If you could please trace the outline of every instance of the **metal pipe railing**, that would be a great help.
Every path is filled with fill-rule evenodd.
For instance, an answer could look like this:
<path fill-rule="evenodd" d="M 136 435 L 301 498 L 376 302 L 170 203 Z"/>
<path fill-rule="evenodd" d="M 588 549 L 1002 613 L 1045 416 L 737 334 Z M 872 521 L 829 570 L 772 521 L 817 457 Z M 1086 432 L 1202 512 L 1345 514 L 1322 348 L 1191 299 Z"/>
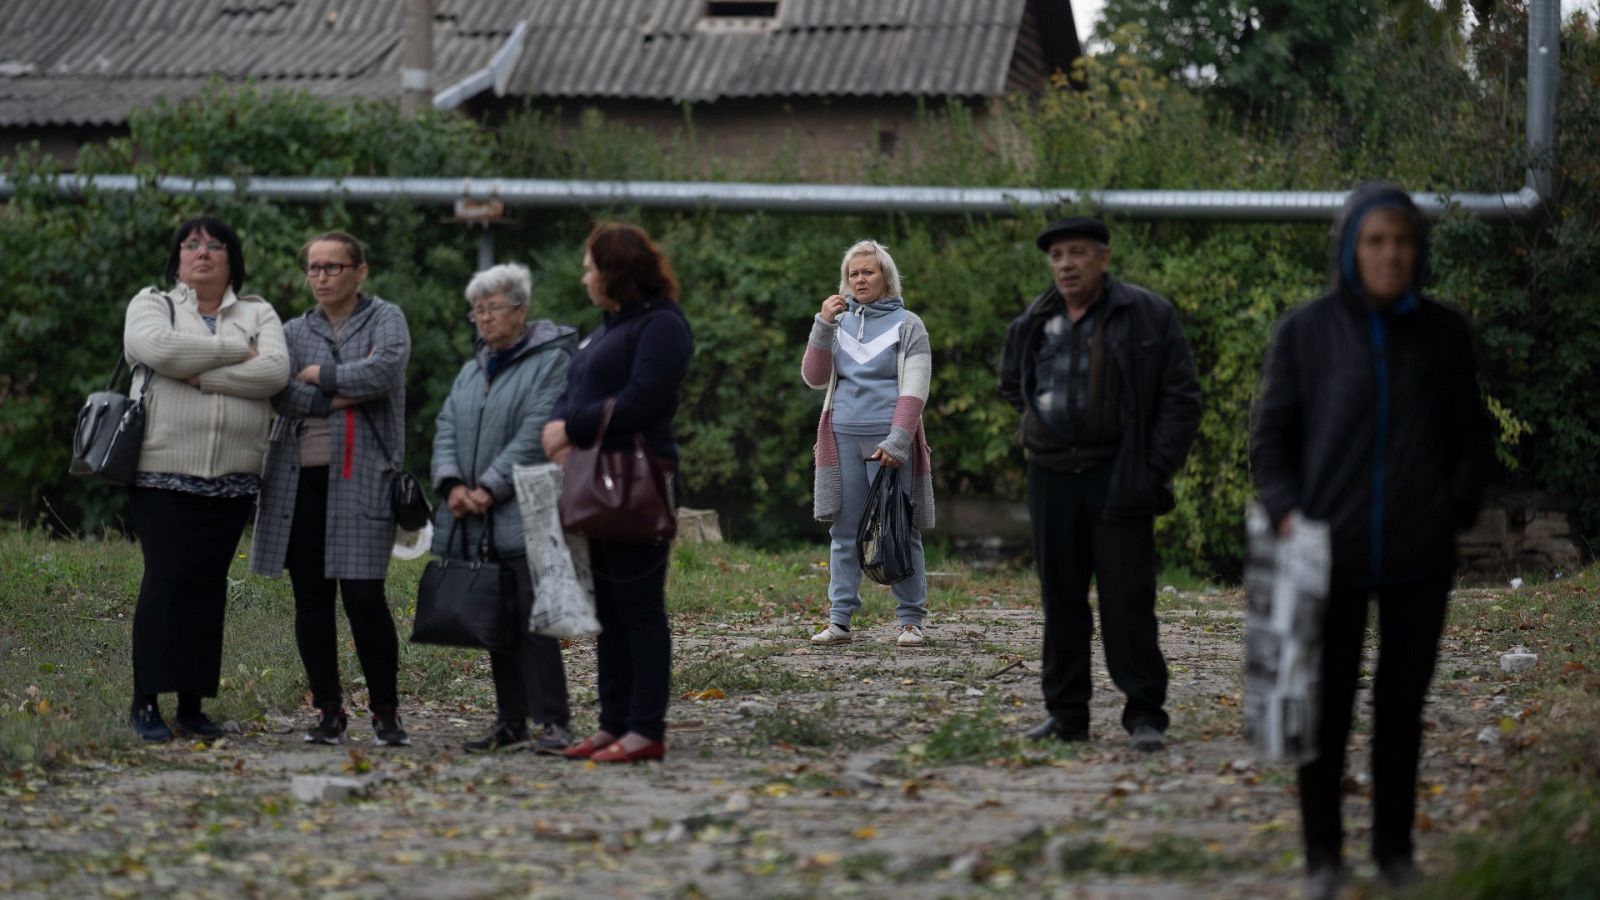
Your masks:
<path fill-rule="evenodd" d="M 1234 221 L 1326 221 L 1341 209 L 1346 194 L 1338 191 L 1059 190 L 1022 188 L 973 188 L 704 182 L 602 181 L 477 178 L 303 178 L 299 177 L 207 178 L 161 176 L 149 181 L 128 175 L 63 175 L 54 183 L 61 196 L 75 196 L 91 190 L 129 192 L 148 186 L 164 193 L 201 196 L 239 193 L 288 202 L 321 202 L 337 198 L 359 203 L 395 199 L 445 205 L 461 200 L 497 200 L 509 207 L 557 208 L 625 206 L 652 209 L 693 208 L 802 213 L 875 213 L 1012 215 L 1084 204 L 1120 218 Z M 1480 194 L 1413 193 L 1413 198 L 1428 216 L 1438 216 L 1454 206 L 1489 219 L 1523 218 L 1539 208 L 1541 197 L 1529 186 L 1515 192 Z M 15 189 L 0 176 L 0 196 Z"/>

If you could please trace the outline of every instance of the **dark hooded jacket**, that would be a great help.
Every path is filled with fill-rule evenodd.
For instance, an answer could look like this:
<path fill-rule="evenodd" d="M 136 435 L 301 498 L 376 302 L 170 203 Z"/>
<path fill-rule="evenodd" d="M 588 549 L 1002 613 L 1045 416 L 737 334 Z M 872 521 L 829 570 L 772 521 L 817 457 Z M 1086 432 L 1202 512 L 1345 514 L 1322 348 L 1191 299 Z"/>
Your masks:
<path fill-rule="evenodd" d="M 1406 193 L 1388 185 L 1366 185 L 1352 192 L 1332 234 L 1333 268 L 1330 292 L 1285 314 L 1277 325 L 1268 353 L 1250 433 L 1250 457 L 1255 485 L 1273 523 L 1293 510 L 1331 525 L 1334 585 L 1360 587 L 1448 577 L 1455 567 L 1455 533 L 1474 521 L 1491 453 L 1489 425 L 1480 396 L 1469 327 L 1463 316 L 1420 293 L 1427 266 L 1426 222 Z M 1379 208 L 1397 209 L 1412 219 L 1420 248 L 1411 291 L 1382 313 L 1366 303 L 1353 258 L 1362 220 Z"/>
<path fill-rule="evenodd" d="M 1174 305 L 1152 291 L 1107 277 L 1100 301 L 1104 305 L 1104 344 L 1119 377 L 1123 434 L 1116 453 L 1104 513 L 1113 519 L 1161 515 L 1176 505 L 1170 481 L 1186 460 L 1199 425 L 1203 396 Z M 999 390 L 1002 398 L 1023 415 L 1018 430 L 1028 460 L 1047 466 L 1060 449 L 1034 407 L 1038 353 L 1044 337 L 1043 326 L 1065 301 L 1053 286 L 1033 301 L 1008 327 L 1001 361 Z"/>

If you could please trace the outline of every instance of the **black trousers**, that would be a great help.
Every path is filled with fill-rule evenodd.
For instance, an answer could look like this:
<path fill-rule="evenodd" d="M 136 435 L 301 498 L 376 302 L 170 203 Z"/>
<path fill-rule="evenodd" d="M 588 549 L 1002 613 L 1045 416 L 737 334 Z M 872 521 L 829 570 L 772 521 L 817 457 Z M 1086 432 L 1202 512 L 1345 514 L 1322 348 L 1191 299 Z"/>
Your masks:
<path fill-rule="evenodd" d="M 1341 796 L 1346 749 L 1359 675 L 1370 595 L 1376 594 L 1378 605 L 1378 661 L 1373 686 L 1374 723 L 1370 748 L 1374 799 L 1373 857 L 1380 865 L 1411 861 L 1413 853 L 1412 828 L 1416 804 L 1415 789 L 1421 741 L 1421 711 L 1434 670 L 1445 617 L 1450 579 L 1369 589 L 1333 589 L 1326 613 L 1321 677 L 1321 706 L 1318 722 L 1319 759 L 1299 769 L 1298 780 L 1307 863 L 1310 868 L 1340 864 L 1342 852 Z"/>
<path fill-rule="evenodd" d="M 1152 517 L 1107 521 L 1102 518 L 1113 466 L 1109 463 L 1082 473 L 1059 472 L 1032 463 L 1028 467 L 1028 499 L 1044 615 L 1042 688 L 1047 709 L 1066 729 L 1088 728 L 1092 683 L 1090 674 L 1093 621 L 1087 598 L 1091 575 L 1098 588 L 1100 620 L 1107 664 L 1111 677 L 1126 698 L 1121 722 L 1128 731 L 1147 723 L 1164 732 L 1170 722 L 1164 708 L 1169 673 L 1160 648 L 1155 606 L 1155 556 Z"/>
<path fill-rule="evenodd" d="M 530 632 L 527 628 L 534 603 L 533 582 L 524 556 L 502 557 L 500 563 L 509 566 L 515 578 L 515 625 L 519 638 L 511 651 L 491 652 L 490 658 L 499 720 L 522 725 L 531 716 L 537 725 L 553 724 L 566 727 L 570 721 L 568 689 L 559 640 Z"/>
<path fill-rule="evenodd" d="M 170 691 L 215 698 L 219 686 L 227 588 L 227 575 L 254 502 L 254 497 L 211 498 L 174 490 L 129 487 L 131 511 L 143 557 L 143 573 L 132 627 L 132 655 L 135 699 Z"/>
<path fill-rule="evenodd" d="M 372 713 L 393 713 L 397 708 L 398 642 L 382 579 L 331 579 L 324 577 L 325 565 L 329 468 L 325 466 L 301 468 L 286 561 L 295 599 L 295 638 L 308 678 L 315 707 L 322 710 L 339 710 L 343 704 L 338 661 L 336 599 L 341 596 L 366 681 Z"/>
<path fill-rule="evenodd" d="M 590 550 L 595 579 L 597 617 L 603 629 L 597 640 L 598 690 L 601 707 L 599 728 L 616 736 L 632 731 L 655 742 L 664 739 L 671 676 L 671 637 L 666 614 L 664 592 L 670 544 L 590 540 Z"/>

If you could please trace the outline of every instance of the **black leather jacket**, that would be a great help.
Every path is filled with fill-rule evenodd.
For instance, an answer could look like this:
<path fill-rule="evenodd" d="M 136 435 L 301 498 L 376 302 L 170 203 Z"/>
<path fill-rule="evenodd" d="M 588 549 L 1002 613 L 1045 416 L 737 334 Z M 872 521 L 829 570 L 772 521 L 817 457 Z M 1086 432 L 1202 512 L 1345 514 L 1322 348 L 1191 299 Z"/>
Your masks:
<path fill-rule="evenodd" d="M 1124 433 L 1116 456 L 1104 515 L 1115 518 L 1154 516 L 1170 511 L 1175 504 L 1170 482 L 1187 458 L 1200 422 L 1202 398 L 1191 354 L 1172 303 L 1151 291 L 1107 277 L 1100 303 L 1106 303 L 1105 344 L 1119 371 L 1122 387 Z M 1064 301 L 1054 286 L 1034 300 L 1008 327 L 1000 369 L 1000 394 L 1022 415 L 1020 434 L 1028 458 L 1049 450 L 1049 433 L 1043 430 L 1033 405 L 1037 355 L 1043 340 L 1043 326 Z"/>

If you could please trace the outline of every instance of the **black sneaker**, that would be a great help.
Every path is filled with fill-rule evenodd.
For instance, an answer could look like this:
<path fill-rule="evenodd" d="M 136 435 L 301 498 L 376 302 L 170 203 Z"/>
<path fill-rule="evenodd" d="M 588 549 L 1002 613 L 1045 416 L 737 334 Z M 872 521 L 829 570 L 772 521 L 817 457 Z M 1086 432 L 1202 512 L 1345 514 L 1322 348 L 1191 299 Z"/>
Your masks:
<path fill-rule="evenodd" d="M 373 716 L 372 723 L 375 735 L 374 742 L 379 746 L 407 746 L 411 745 L 411 740 L 402 725 L 399 715 L 393 712 L 378 713 Z"/>
<path fill-rule="evenodd" d="M 512 750 L 520 748 L 529 742 L 529 734 L 526 726 L 497 720 L 489 732 L 482 737 L 464 742 L 463 749 L 470 753 L 479 753 Z"/>
<path fill-rule="evenodd" d="M 540 733 L 534 742 L 534 752 L 540 754 L 559 755 L 573 743 L 573 733 L 566 727 L 552 723 L 543 725 Z"/>
<path fill-rule="evenodd" d="M 172 739 L 173 733 L 164 720 L 158 708 L 153 705 L 135 708 L 131 711 L 129 723 L 131 728 L 144 741 L 150 743 L 163 743 Z"/>
<path fill-rule="evenodd" d="M 331 745 L 337 745 L 343 743 L 343 737 L 348 725 L 348 720 L 344 710 L 323 710 L 320 722 L 304 735 L 304 741 L 310 743 L 319 743 Z"/>
<path fill-rule="evenodd" d="M 175 733 L 182 735 L 191 736 L 202 740 L 209 741 L 222 737 L 226 732 L 202 711 L 191 714 L 180 713 L 176 715 L 173 724 Z"/>

